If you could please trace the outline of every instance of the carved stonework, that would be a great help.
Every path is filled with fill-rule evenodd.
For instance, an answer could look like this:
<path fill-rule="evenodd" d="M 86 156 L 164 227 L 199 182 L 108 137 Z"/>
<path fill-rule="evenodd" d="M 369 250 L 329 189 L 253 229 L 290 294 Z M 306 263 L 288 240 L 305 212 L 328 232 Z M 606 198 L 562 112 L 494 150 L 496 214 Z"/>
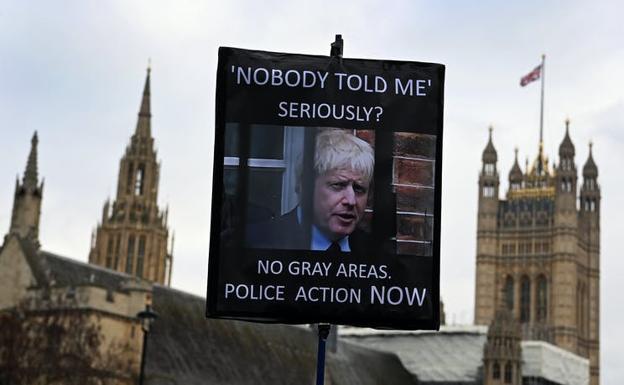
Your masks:
<path fill-rule="evenodd" d="M 117 193 L 116 199 L 111 204 L 108 200 L 104 205 L 101 222 L 97 228 L 89 257 L 89 262 L 165 285 L 170 285 L 172 258 L 172 252 L 168 248 L 169 231 L 167 223 L 167 211 L 160 211 L 157 202 L 160 165 L 157 160 L 151 130 L 150 89 L 150 70 L 148 69 L 137 125 L 120 163 Z"/>
<path fill-rule="evenodd" d="M 504 199 L 499 198 L 499 175 L 497 171 L 497 156 L 491 136 L 483 153 L 483 164 L 479 179 L 479 197 L 477 239 L 475 307 L 475 323 L 483 325 L 491 324 L 500 305 L 507 308 L 520 325 L 521 337 L 526 340 L 543 340 L 590 359 L 591 385 L 599 385 L 599 326 L 600 188 L 597 181 L 598 171 L 590 150 L 587 162 L 583 168 L 583 181 L 579 192 L 577 188 L 577 169 L 574 162 L 575 150 L 569 135 L 569 122 L 566 122 L 566 132 L 559 149 L 559 164 L 551 167 L 540 143 L 538 155 L 530 167 L 527 159 L 524 173 L 519 166 L 517 156 L 509 175 L 509 188 Z"/>

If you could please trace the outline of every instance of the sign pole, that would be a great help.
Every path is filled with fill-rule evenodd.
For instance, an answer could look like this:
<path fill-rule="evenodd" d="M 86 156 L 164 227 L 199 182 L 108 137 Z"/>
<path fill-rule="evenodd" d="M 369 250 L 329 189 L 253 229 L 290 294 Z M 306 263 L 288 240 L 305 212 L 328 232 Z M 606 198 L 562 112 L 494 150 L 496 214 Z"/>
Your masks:
<path fill-rule="evenodd" d="M 331 324 L 320 323 L 322 324 L 318 324 L 318 341 L 317 360 L 316 381 L 316 385 L 324 385 L 325 362 L 326 344 L 331 328 Z M 335 37 L 335 42 L 331 44 L 330 57 L 341 59 L 343 54 L 343 40 L 341 35 L 337 34 Z"/>
<path fill-rule="evenodd" d="M 328 336 L 330 332 L 331 326 L 330 324 L 318 324 L 318 343 L 317 362 L 316 385 L 324 385 L 325 362 L 326 342 Z"/>
<path fill-rule="evenodd" d="M 335 40 L 332 44 L 331 42 L 330 55 L 332 57 L 341 58 L 343 57 L 343 53 L 344 41 L 341 34 L 336 34 L 335 36 Z"/>

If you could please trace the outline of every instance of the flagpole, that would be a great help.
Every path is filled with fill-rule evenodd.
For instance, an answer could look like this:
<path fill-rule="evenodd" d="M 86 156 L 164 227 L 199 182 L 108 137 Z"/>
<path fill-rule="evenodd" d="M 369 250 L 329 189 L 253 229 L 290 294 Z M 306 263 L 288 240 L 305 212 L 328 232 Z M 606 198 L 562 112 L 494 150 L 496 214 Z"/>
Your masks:
<path fill-rule="evenodd" d="M 539 147 L 538 162 L 537 166 L 538 174 L 541 175 L 545 171 L 543 168 L 543 123 L 544 98 L 544 88 L 545 66 L 545 56 L 546 55 L 542 54 L 542 62 L 540 68 L 541 90 L 540 113 L 540 128 Z"/>
<path fill-rule="evenodd" d="M 542 146 L 543 142 L 543 125 L 544 103 L 544 89 L 545 67 L 545 56 L 543 53 L 541 57 L 542 58 L 541 69 L 541 92 L 540 115 L 540 147 Z"/>

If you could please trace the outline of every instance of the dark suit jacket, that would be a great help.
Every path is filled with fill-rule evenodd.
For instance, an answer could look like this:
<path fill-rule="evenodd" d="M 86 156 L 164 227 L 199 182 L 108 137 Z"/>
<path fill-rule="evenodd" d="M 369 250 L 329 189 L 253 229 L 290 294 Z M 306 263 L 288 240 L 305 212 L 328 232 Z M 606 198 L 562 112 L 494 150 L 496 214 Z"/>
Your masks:
<path fill-rule="evenodd" d="M 246 227 L 246 237 L 245 246 L 252 248 L 281 249 L 310 250 L 310 230 L 306 231 L 298 221 L 297 216 L 297 208 L 279 217 L 271 220 L 250 225 Z M 353 233 L 349 235 L 349 246 L 352 253 L 358 253 L 370 252 L 369 245 L 368 234 L 357 228 Z"/>

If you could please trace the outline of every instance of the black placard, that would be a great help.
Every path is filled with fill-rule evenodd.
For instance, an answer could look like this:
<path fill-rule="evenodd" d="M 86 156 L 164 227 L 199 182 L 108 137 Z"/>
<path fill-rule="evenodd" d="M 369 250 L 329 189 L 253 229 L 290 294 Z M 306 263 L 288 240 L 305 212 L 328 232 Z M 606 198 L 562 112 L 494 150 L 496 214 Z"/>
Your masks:
<path fill-rule="evenodd" d="M 362 326 L 413 329 L 437 329 L 439 325 L 439 273 L 444 65 L 428 63 L 356 59 L 263 52 L 220 47 L 217 80 L 215 147 L 211 234 L 206 315 L 210 317 L 266 322 L 299 323 L 324 322 Z"/>

